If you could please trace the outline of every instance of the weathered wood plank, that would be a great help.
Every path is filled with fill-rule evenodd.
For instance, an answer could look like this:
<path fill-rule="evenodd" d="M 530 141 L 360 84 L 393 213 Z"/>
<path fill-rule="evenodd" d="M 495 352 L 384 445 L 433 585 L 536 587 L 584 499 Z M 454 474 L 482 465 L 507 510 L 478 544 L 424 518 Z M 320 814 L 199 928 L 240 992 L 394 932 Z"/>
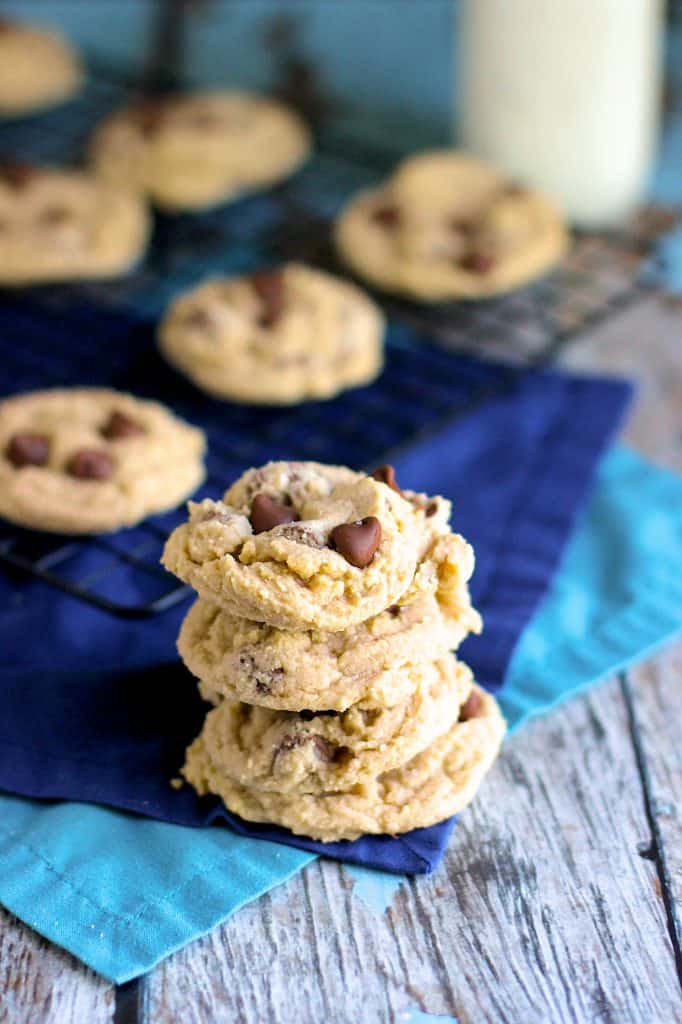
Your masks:
<path fill-rule="evenodd" d="M 669 926 L 676 932 L 678 948 L 678 970 L 682 969 L 682 855 L 682 711 L 682 641 L 660 654 L 658 658 L 634 670 L 630 675 L 631 690 L 634 715 L 645 757 L 651 792 L 650 811 L 655 818 L 662 845 L 663 883 L 668 882 L 671 901 Z"/>
<path fill-rule="evenodd" d="M 660 297 L 654 296 L 604 324 L 600 329 L 572 344 L 563 353 L 562 364 L 570 369 L 602 370 L 631 377 L 637 380 L 637 397 L 633 413 L 625 427 L 623 438 L 641 452 L 663 465 L 682 472 L 682 361 L 680 354 L 682 327 L 682 310 L 672 306 Z"/>
<path fill-rule="evenodd" d="M 461 817 L 443 868 L 430 878 L 415 879 L 400 890 L 387 914 L 379 916 L 354 896 L 347 874 L 334 863 L 318 863 L 279 890 L 244 909 L 224 926 L 160 966 L 149 981 L 150 1020 L 164 1024 L 181 1019 L 192 1024 L 269 1021 L 395 1022 L 408 1009 L 456 1016 L 459 1022 L 650 1022 L 682 1020 L 679 988 L 654 866 L 637 851 L 650 840 L 622 694 L 615 680 L 587 699 L 572 701 L 550 718 L 537 721 L 512 738 L 477 803 Z"/>
<path fill-rule="evenodd" d="M 114 1008 L 114 988 L 62 950 L 42 938 L 6 911 L 0 907 L 0 1024 L 102 1024 L 111 1020 Z"/>

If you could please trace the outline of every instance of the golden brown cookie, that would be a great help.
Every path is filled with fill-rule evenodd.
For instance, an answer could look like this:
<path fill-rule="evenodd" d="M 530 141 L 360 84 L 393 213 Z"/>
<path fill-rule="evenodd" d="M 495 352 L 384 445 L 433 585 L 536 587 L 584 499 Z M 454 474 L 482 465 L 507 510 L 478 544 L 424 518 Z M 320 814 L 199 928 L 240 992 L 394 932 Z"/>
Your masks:
<path fill-rule="evenodd" d="M 451 535 L 447 524 L 449 502 L 400 492 L 370 476 L 344 468 L 311 463 L 279 462 L 246 472 L 226 493 L 223 500 L 190 504 L 190 519 L 171 534 L 164 551 L 162 564 L 210 602 L 227 610 L 230 614 L 286 629 L 317 629 L 334 632 L 363 621 L 398 602 L 409 589 L 413 599 L 440 586 L 440 548 Z M 447 572 L 455 588 L 459 577 L 468 579 L 474 566 L 472 549 L 460 537 L 450 558 L 458 563 Z"/>
<path fill-rule="evenodd" d="M 0 116 L 18 116 L 51 107 L 68 99 L 80 88 L 82 81 L 82 72 L 79 59 L 72 48 L 63 37 L 54 31 L 10 20 L 2 17 L 0 21 Z"/>
<path fill-rule="evenodd" d="M 410 677 L 411 695 L 405 700 L 390 707 L 353 705 L 343 712 L 326 711 L 298 713 L 274 710 L 226 700 L 209 712 L 198 740 L 187 749 L 187 770 L 191 774 L 195 748 L 209 760 L 214 772 L 246 787 L 288 794 L 323 793 L 348 788 L 405 763 L 451 727 L 470 692 L 472 681 L 470 670 L 447 654 L 441 660 L 404 667 L 401 671 Z"/>
<path fill-rule="evenodd" d="M 0 164 L 0 286 L 20 286 L 78 279 L 115 277 L 127 272 L 144 253 L 150 229 L 149 215 L 145 202 L 139 197 L 104 183 L 84 172 L 44 167 L 6 161 Z"/>
<path fill-rule="evenodd" d="M 419 154 L 402 162 L 389 180 L 378 188 L 359 193 L 343 210 L 335 226 L 335 240 L 342 258 L 359 276 L 382 289 L 430 302 L 467 298 L 477 299 L 513 290 L 539 277 L 557 263 L 567 248 L 568 237 L 563 218 L 551 201 L 536 190 L 515 185 L 489 164 L 452 149 Z"/>
<path fill-rule="evenodd" d="M 384 319 L 377 306 L 358 288 L 340 279 L 301 264 L 291 263 L 277 269 L 240 278 L 212 280 L 175 299 L 161 324 L 158 344 L 168 360 L 210 395 L 240 402 L 282 404 L 329 398 L 348 388 L 369 383 L 381 371 Z"/>
<path fill-rule="evenodd" d="M 217 90 L 178 95 L 141 102 L 113 114 L 98 127 L 91 142 L 90 155 L 93 167 L 105 180 L 145 193 L 155 205 L 169 211 L 194 210 L 214 206 L 247 191 L 267 187 L 291 175 L 308 158 L 311 142 L 307 127 L 292 110 L 276 100 L 249 93 Z"/>
<path fill-rule="evenodd" d="M 200 794 L 213 793 L 219 795 L 229 810 L 247 820 L 281 825 L 296 833 L 326 842 L 355 839 L 364 834 L 398 834 L 437 823 L 458 813 L 472 800 L 498 753 L 505 731 L 505 724 L 494 698 L 475 686 L 473 693 L 460 713 L 462 719 L 406 764 L 344 790 L 332 790 L 318 794 L 272 791 L 246 786 L 232 780 L 212 760 L 200 738 L 193 744 L 183 774 Z"/>
<path fill-rule="evenodd" d="M 186 615 L 178 639 L 178 649 L 187 667 L 198 678 L 202 697 L 215 704 L 226 698 L 283 710 L 344 710 L 353 704 L 392 706 L 406 699 L 415 687 L 414 676 L 403 671 L 406 666 L 442 657 L 449 650 L 455 650 L 469 632 L 480 632 L 480 616 L 471 606 L 466 579 L 458 571 L 462 563 L 456 550 L 448 550 L 435 568 L 444 587 L 412 598 L 410 591 L 400 599 L 408 603 L 397 604 L 359 624 L 335 633 L 318 630 L 284 630 L 235 616 L 200 598 Z M 457 573 L 457 586 L 449 574 Z"/>
<path fill-rule="evenodd" d="M 133 525 L 149 515 L 173 508 L 196 489 L 204 477 L 203 456 L 206 443 L 202 431 L 179 420 L 163 405 L 106 388 L 53 389 L 17 395 L 0 402 L 0 515 L 25 527 L 70 534 L 108 532 Z"/>

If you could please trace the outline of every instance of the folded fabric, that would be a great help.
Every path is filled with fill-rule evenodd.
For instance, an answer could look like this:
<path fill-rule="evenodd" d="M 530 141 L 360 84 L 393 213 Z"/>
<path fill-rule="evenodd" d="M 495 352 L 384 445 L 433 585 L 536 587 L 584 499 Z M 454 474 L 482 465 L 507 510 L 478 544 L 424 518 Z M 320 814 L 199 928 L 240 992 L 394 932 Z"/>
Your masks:
<path fill-rule="evenodd" d="M 224 820 L 235 831 L 356 863 L 404 873 L 431 871 L 442 856 L 450 825 L 417 830 L 404 837 L 368 836 L 352 842 L 321 844 L 276 827 L 247 823 L 228 813 L 217 797 L 199 798 L 188 785 L 177 791 L 170 783 L 181 765 L 185 747 L 198 732 L 206 709 L 187 670 L 172 658 L 181 610 L 143 622 L 128 622 L 44 589 L 43 584 L 0 583 L 5 613 L 0 616 L 0 646 L 4 654 L 0 678 L 0 789 L 23 796 L 101 803 L 175 824 L 201 826 Z M 395 459 L 398 479 L 406 486 L 453 498 L 454 526 L 473 542 L 478 562 L 471 592 L 486 621 L 485 638 L 466 643 L 463 654 L 482 684 L 494 690 L 501 684 L 513 647 L 548 586 L 578 512 L 586 499 L 596 463 L 622 416 L 630 390 L 623 382 L 547 373 L 519 374 L 510 388 Z M 93 553 L 85 547 L 72 568 L 80 578 L 90 573 Z M 135 587 L 135 568 L 116 574 L 119 594 Z M 31 640 L 42 637 L 37 651 Z"/>
<path fill-rule="evenodd" d="M 595 466 L 620 420 L 630 392 L 623 382 L 538 372 L 529 374 L 441 352 L 406 328 L 391 329 L 388 367 L 378 384 L 323 405 L 271 418 L 257 454 L 288 454 L 281 441 L 321 460 L 357 462 L 380 457 L 417 425 L 429 436 L 393 457 L 402 485 L 448 495 L 455 502 L 454 525 L 474 543 L 479 561 L 472 593 L 486 620 L 485 640 L 467 644 L 465 653 L 484 685 L 498 689 L 519 634 L 545 593 L 578 512 L 589 490 Z M 451 824 L 418 830 L 402 838 L 370 837 L 351 843 L 321 845 L 276 828 L 249 825 L 227 814 L 215 799 L 198 799 L 187 786 L 178 792 L 169 784 L 181 764 L 184 746 L 198 730 L 204 708 L 189 677 L 174 659 L 174 639 L 186 606 L 144 621 L 119 620 L 38 583 L 0 578 L 0 789 L 23 796 L 101 803 L 175 824 L 201 826 L 222 818 L 242 835 L 259 837 L 252 856 L 258 858 L 263 839 L 297 847 L 308 854 L 321 852 L 352 862 L 404 873 L 430 871 L 441 858 Z M 96 328 L 107 343 L 98 356 L 97 382 L 124 384 L 141 393 L 151 391 L 209 431 L 213 493 L 253 459 L 253 434 L 263 435 L 262 416 L 210 402 L 161 369 L 148 328 L 114 317 L 74 316 L 44 324 L 32 310 L 17 309 L 8 323 L 18 337 L 30 330 L 33 346 L 41 345 L 50 374 L 76 382 L 92 382 L 92 364 L 84 349 L 82 330 Z M 92 579 L 102 572 L 102 550 L 87 545 L 74 553 L 66 569 L 74 579 Z M 16 368 L 22 349 L 11 346 L 4 372 L 7 390 L 38 384 L 30 359 Z M 108 592 L 120 601 L 137 600 L 140 581 L 134 568 L 118 563 Z M 231 859 L 232 881 L 222 914 L 242 900 L 251 870 L 242 857 Z M 438 430 L 435 423 L 464 403 L 467 415 Z M 210 850 L 234 837 L 212 829 Z M 110 539 L 112 553 L 130 543 L 130 533 Z M 401 407 L 390 408 L 393 389 L 401 389 Z M 471 411 L 471 400 L 484 391 L 489 398 Z M 67 815 L 66 808 L 41 808 L 44 814 Z M 353 422 L 368 442 L 360 450 Z M 10 830 L 4 840 L 16 848 L 16 830 Z M 274 881 L 293 869 L 290 858 Z M 193 832 L 199 844 L 206 832 Z"/>
<path fill-rule="evenodd" d="M 628 449 L 619 447 L 609 454 L 600 467 L 597 486 L 581 524 L 572 539 L 548 597 L 521 638 L 512 659 L 499 698 L 511 729 L 516 728 L 531 716 L 542 713 L 567 696 L 641 659 L 682 631 L 682 478 L 655 466 Z"/>
<path fill-rule="evenodd" d="M 0 797 L 0 902 L 42 934 L 65 947 L 112 981 L 120 983 L 147 971 L 166 955 L 220 923 L 242 904 L 280 883 L 315 856 L 277 844 L 242 838 L 225 829 L 188 829 L 81 804 L 36 802 L 5 796 Z M 499 697 L 512 728 L 570 693 L 633 661 L 679 631 L 682 620 L 682 575 L 674 568 L 682 562 L 682 480 L 619 448 L 606 457 L 599 470 L 595 492 L 569 546 L 546 601 L 521 638 Z"/>

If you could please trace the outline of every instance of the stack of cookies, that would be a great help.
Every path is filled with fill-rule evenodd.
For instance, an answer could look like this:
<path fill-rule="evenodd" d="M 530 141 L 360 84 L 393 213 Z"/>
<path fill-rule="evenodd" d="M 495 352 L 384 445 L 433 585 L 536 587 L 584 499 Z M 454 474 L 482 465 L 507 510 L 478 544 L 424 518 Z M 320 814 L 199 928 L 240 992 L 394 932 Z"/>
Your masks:
<path fill-rule="evenodd" d="M 470 670 L 451 653 L 469 632 L 480 630 L 480 618 L 471 605 L 467 583 L 475 564 L 471 547 L 449 528 L 450 502 L 400 489 L 388 465 L 369 476 L 341 467 L 295 462 L 278 462 L 247 471 L 220 500 L 190 504 L 189 520 L 172 533 L 164 550 L 163 564 L 200 594 L 182 625 L 178 645 L 181 656 L 198 681 L 201 695 L 212 704 L 199 737 L 188 748 L 183 774 L 200 794 L 217 793 L 231 811 L 250 821 L 275 823 L 322 841 L 352 839 L 366 833 L 400 833 L 448 818 L 470 801 L 499 750 L 505 725 L 494 700 L 474 684 Z"/>

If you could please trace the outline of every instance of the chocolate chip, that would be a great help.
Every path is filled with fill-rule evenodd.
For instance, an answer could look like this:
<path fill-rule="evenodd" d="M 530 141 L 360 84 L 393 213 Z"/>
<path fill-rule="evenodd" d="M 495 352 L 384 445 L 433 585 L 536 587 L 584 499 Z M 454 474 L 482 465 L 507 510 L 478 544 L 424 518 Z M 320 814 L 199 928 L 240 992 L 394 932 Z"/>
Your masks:
<path fill-rule="evenodd" d="M 46 207 L 40 214 L 39 219 L 42 223 L 52 226 L 59 226 L 69 222 L 72 218 L 71 212 L 67 208 L 58 206 Z"/>
<path fill-rule="evenodd" d="M 284 286 L 283 273 L 279 270 L 257 272 L 251 276 L 250 282 L 261 303 L 262 309 L 258 324 L 267 328 L 273 326 L 281 316 L 284 304 Z"/>
<path fill-rule="evenodd" d="M 105 424 L 101 427 L 100 431 L 101 435 L 109 440 L 113 440 L 122 439 L 145 434 L 146 432 L 143 426 L 135 420 L 120 411 L 113 411 Z"/>
<path fill-rule="evenodd" d="M 281 531 L 281 535 L 297 543 L 319 550 L 327 546 L 324 538 L 319 531 L 319 526 L 317 529 L 308 523 L 295 522 L 287 526 Z"/>
<path fill-rule="evenodd" d="M 481 709 L 482 703 L 482 699 L 480 694 L 476 690 L 472 690 L 469 696 L 460 709 L 459 718 L 459 722 L 465 722 L 477 717 Z"/>
<path fill-rule="evenodd" d="M 449 223 L 451 230 L 459 234 L 467 236 L 474 234 L 477 229 L 476 224 L 472 221 L 467 221 L 461 218 L 457 217 L 452 219 Z"/>
<path fill-rule="evenodd" d="M 36 167 L 26 162 L 11 160 L 3 160 L 0 164 L 0 177 L 6 184 L 15 189 L 20 189 L 24 187 L 37 177 L 39 173 Z"/>
<path fill-rule="evenodd" d="M 294 734 L 284 735 L 282 740 L 275 749 L 273 755 L 273 769 L 277 759 L 281 755 L 286 754 L 302 745 L 308 740 L 308 736 Z"/>
<path fill-rule="evenodd" d="M 396 481 L 394 469 L 392 465 L 386 464 L 374 470 L 371 475 L 374 479 L 385 484 L 390 488 L 399 494 L 403 494 Z"/>
<path fill-rule="evenodd" d="M 438 507 L 438 502 L 435 500 L 430 500 L 425 509 L 425 516 L 430 518 L 437 513 Z"/>
<path fill-rule="evenodd" d="M 398 207 L 393 205 L 386 205 L 376 208 L 372 213 L 372 220 L 384 227 L 389 228 L 394 228 L 399 224 L 401 217 L 400 211 Z"/>
<path fill-rule="evenodd" d="M 193 129 L 200 131 L 214 129 L 223 126 L 225 122 L 223 117 L 215 111 L 207 111 L 199 112 L 193 115 L 191 123 Z"/>
<path fill-rule="evenodd" d="M 335 549 L 352 565 L 359 568 L 363 568 L 370 564 L 380 544 L 382 531 L 380 522 L 376 517 L 370 516 L 354 523 L 337 525 L 331 532 L 330 538 Z"/>
<path fill-rule="evenodd" d="M 347 747 L 336 747 L 319 734 L 290 734 L 285 736 L 275 750 L 273 760 L 273 768 L 278 757 L 288 753 L 308 743 L 312 744 L 316 756 L 325 763 L 331 763 L 338 762 L 346 758 L 349 752 Z"/>
<path fill-rule="evenodd" d="M 151 137 L 157 133 L 163 122 L 166 116 L 166 106 L 161 100 L 151 99 L 141 101 L 134 107 L 133 112 L 136 123 L 142 135 L 146 137 Z"/>
<path fill-rule="evenodd" d="M 254 666 L 254 670 L 252 676 L 256 693 L 263 695 L 269 695 L 272 693 L 274 684 L 277 679 L 284 675 L 284 669 L 280 667 L 275 669 L 267 670 L 255 669 L 255 663 L 253 658 L 251 659 Z"/>
<path fill-rule="evenodd" d="M 318 734 L 314 734 L 308 738 L 313 743 L 315 752 L 319 759 L 327 763 L 331 763 L 335 761 L 337 753 L 337 749 L 323 737 Z"/>
<path fill-rule="evenodd" d="M 95 449 L 83 449 L 74 453 L 67 462 L 66 470 L 69 474 L 80 479 L 106 480 L 113 474 L 114 462 L 107 452 Z"/>
<path fill-rule="evenodd" d="M 386 609 L 388 613 L 391 617 L 396 618 L 401 614 L 401 607 L 397 605 L 392 605 Z"/>
<path fill-rule="evenodd" d="M 198 308 L 194 308 L 184 317 L 182 322 L 184 327 L 197 330 L 206 331 L 213 326 L 213 321 L 210 315 L 205 310 Z"/>
<path fill-rule="evenodd" d="M 50 444 L 48 436 L 32 433 L 20 433 L 14 435 L 10 440 L 5 450 L 5 455 L 12 464 L 19 468 L 29 465 L 42 466 L 47 462 Z"/>
<path fill-rule="evenodd" d="M 464 269 L 479 274 L 484 274 L 489 272 L 494 266 L 494 259 L 490 256 L 480 252 L 472 251 L 461 258 L 459 265 Z"/>
<path fill-rule="evenodd" d="M 250 512 L 250 520 L 255 534 L 268 531 L 278 526 L 298 521 L 298 516 L 293 508 L 276 502 L 264 493 L 258 493 L 253 499 Z"/>

